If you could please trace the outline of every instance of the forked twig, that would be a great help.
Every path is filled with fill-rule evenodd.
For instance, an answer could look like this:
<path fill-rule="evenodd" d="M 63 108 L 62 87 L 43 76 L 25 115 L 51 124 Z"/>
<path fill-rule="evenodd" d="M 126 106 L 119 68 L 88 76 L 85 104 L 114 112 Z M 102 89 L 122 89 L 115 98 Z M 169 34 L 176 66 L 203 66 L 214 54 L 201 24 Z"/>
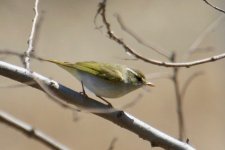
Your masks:
<path fill-rule="evenodd" d="M 99 14 L 100 14 L 103 22 L 107 30 L 107 35 L 108 33 L 109 38 L 116 42 L 120 45 L 125 49 L 126 53 L 128 53 L 141 60 L 145 62 L 157 65 L 167 67 L 189 67 L 193 66 L 210 62 L 212 62 L 225 58 L 225 53 L 224 53 L 210 57 L 193 61 L 185 62 L 176 62 L 178 63 L 172 62 L 165 62 L 152 59 L 149 59 L 144 57 L 136 52 L 135 51 L 135 50 L 131 48 L 119 38 L 115 35 L 111 29 L 110 23 L 107 21 L 105 11 L 106 13 L 106 4 L 107 0 L 103 0 L 103 1 L 99 3 L 99 7 L 96 16 Z"/>
<path fill-rule="evenodd" d="M 46 136 L 43 132 L 39 131 L 11 116 L 3 112 L 1 112 L 1 117 L 2 121 L 23 132 L 31 137 L 40 141 L 50 147 L 54 149 L 69 149 L 64 146 L 56 142 L 52 139 Z M 34 9 L 35 15 L 33 21 L 30 35 L 28 41 L 28 49 L 24 52 L 26 53 L 22 54 L 8 50 L 4 50 L 0 51 L 0 54 L 8 54 L 17 56 L 21 59 L 24 64 L 26 68 L 26 69 L 30 71 L 30 73 L 33 74 L 30 70 L 30 57 L 37 58 L 35 59 L 39 59 L 41 58 L 37 57 L 32 53 L 34 49 L 35 40 L 36 34 L 38 27 L 38 14 L 39 16 L 38 8 L 39 0 L 35 0 L 35 4 Z M 26 84 L 31 86 L 39 84 L 40 88 L 42 84 L 33 78 L 33 81 L 27 81 Z M 61 102 L 55 101 L 58 102 L 61 106 L 68 107 L 67 105 L 60 101 Z M 54 96 L 51 95 L 51 98 L 54 99 Z M 46 93 L 48 93 L 48 90 L 45 90 Z M 13 87 L 17 87 L 15 86 L 10 86 Z"/>
<path fill-rule="evenodd" d="M 102 21 L 107 31 L 107 34 L 110 39 L 116 42 L 124 48 L 126 53 L 135 57 L 136 58 L 149 63 L 161 66 L 168 67 L 174 67 L 173 70 L 173 77 L 172 77 L 175 88 L 175 89 L 177 104 L 178 123 L 179 127 L 179 139 L 183 141 L 185 133 L 184 121 L 182 103 L 182 97 L 178 81 L 178 72 L 179 68 L 177 67 L 189 67 L 197 65 L 215 61 L 225 58 L 225 53 L 206 58 L 193 61 L 185 62 L 176 62 L 175 59 L 175 52 L 171 57 L 170 61 L 171 60 L 173 62 L 164 62 L 152 59 L 149 59 L 139 54 L 133 49 L 127 45 L 124 41 L 117 37 L 113 31 L 112 31 L 110 23 L 107 21 L 106 14 L 106 4 L 107 0 L 103 0 L 99 5 L 96 17 L 98 14 L 101 15 Z M 123 30 L 128 33 L 132 36 L 138 41 L 140 41 L 139 38 L 135 38 L 138 37 L 128 30 L 123 28 L 123 24 L 118 16 L 117 17 L 118 21 L 120 24 Z M 199 44 L 202 39 L 201 35 L 192 46 L 191 48 L 195 47 Z"/>

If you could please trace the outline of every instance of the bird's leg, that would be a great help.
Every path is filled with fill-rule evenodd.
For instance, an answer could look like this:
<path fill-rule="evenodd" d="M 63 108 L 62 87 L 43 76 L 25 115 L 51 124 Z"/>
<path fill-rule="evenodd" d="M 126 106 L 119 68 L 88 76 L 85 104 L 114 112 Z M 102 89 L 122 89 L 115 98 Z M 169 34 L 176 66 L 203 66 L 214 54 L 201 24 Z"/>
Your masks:
<path fill-rule="evenodd" d="M 82 88 L 82 92 L 79 92 L 82 94 L 87 97 L 88 97 L 88 96 L 85 91 L 83 83 L 83 81 L 81 81 Z"/>
<path fill-rule="evenodd" d="M 103 97 L 96 95 L 98 97 L 102 100 L 107 103 L 109 107 L 113 108 L 113 105 L 105 99 Z"/>
<path fill-rule="evenodd" d="M 102 97 L 97 95 L 96 96 L 98 97 L 102 100 L 108 104 L 108 106 L 112 108 L 113 107 L 112 104 Z M 85 91 L 83 81 L 81 81 L 82 88 L 82 92 L 79 92 L 82 94 L 87 97 L 88 97 L 88 96 Z"/>

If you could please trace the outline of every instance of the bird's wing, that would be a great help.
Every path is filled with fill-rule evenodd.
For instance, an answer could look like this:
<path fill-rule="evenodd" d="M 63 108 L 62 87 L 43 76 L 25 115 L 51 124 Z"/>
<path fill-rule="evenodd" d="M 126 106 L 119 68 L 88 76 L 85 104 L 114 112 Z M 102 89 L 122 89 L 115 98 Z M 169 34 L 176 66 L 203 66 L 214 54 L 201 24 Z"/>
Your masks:
<path fill-rule="evenodd" d="M 121 81 L 123 78 L 122 73 L 117 69 L 120 69 L 119 66 L 111 65 L 104 63 L 100 63 L 92 61 L 88 62 L 78 62 L 72 65 L 78 69 L 78 70 L 91 74 L 101 77 L 107 80 L 114 81 Z"/>

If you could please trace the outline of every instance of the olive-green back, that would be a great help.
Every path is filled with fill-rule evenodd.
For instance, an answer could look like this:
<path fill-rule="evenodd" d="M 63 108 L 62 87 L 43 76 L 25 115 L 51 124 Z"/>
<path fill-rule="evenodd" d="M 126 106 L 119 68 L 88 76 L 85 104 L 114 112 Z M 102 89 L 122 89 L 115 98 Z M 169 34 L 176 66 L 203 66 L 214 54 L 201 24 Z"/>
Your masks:
<path fill-rule="evenodd" d="M 117 65 L 113 65 L 105 63 L 101 63 L 93 61 L 81 62 L 74 63 L 64 62 L 57 61 L 57 60 L 44 59 L 42 60 L 47 61 L 56 64 L 64 69 L 68 70 L 70 73 L 72 69 L 76 69 L 83 72 L 88 73 L 93 75 L 98 76 L 107 80 L 114 81 L 121 81 L 123 80 L 123 76 L 121 70 L 121 66 Z"/>
<path fill-rule="evenodd" d="M 114 81 L 120 81 L 124 78 L 122 78 L 122 73 L 117 69 L 120 69 L 119 66 L 103 63 L 93 62 L 95 61 L 92 61 L 88 62 L 78 62 L 72 65 L 75 67 L 75 68 L 81 71 L 95 75 L 103 78 L 107 80 Z"/>

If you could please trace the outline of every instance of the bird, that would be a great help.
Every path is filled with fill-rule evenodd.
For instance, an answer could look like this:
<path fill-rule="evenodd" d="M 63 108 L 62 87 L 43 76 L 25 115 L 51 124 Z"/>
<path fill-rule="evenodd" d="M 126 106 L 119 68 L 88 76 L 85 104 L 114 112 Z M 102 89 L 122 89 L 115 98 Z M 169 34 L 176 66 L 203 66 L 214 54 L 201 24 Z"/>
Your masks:
<path fill-rule="evenodd" d="M 84 88 L 85 87 L 103 100 L 110 105 L 112 104 L 103 98 L 118 98 L 123 96 L 141 87 L 146 86 L 154 86 L 154 84 L 148 81 L 142 72 L 136 69 L 133 69 L 125 65 L 105 63 L 93 61 L 88 61 L 72 63 L 68 62 L 61 62 L 56 60 L 46 59 L 42 59 L 45 61 L 50 62 L 57 65 L 67 71 L 75 77 L 81 82 L 82 86 L 82 93 L 86 95 Z"/>

